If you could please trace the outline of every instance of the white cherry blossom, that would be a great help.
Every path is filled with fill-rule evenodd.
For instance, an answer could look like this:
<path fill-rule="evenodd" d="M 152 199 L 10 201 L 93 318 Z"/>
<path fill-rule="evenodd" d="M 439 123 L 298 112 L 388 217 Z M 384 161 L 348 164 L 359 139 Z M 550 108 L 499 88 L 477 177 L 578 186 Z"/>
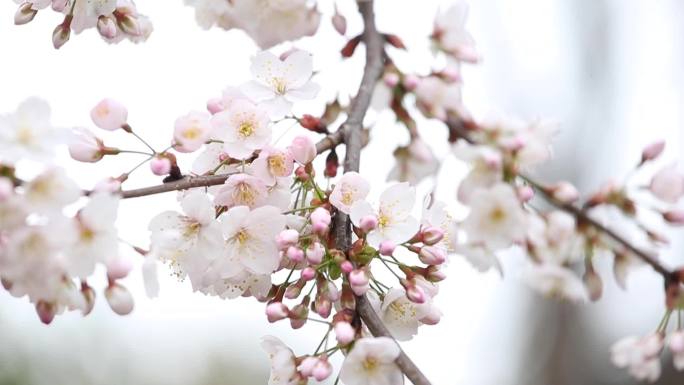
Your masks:
<path fill-rule="evenodd" d="M 352 171 L 344 174 L 336 184 L 330 195 L 330 203 L 343 213 L 348 214 L 350 213 L 351 206 L 356 202 L 366 198 L 370 190 L 370 183 L 358 173 Z"/>
<path fill-rule="evenodd" d="M 340 372 L 340 379 L 346 385 L 402 385 L 404 382 L 404 376 L 397 366 L 395 362 L 400 353 L 399 345 L 389 337 L 379 337 L 377 338 L 362 338 L 356 341 L 353 348 L 347 355 L 342 365 Z"/>
<path fill-rule="evenodd" d="M 489 189 L 481 189 L 476 191 L 471 198 L 470 206 L 471 210 L 468 216 L 462 224 L 470 244 L 483 243 L 494 249 L 498 249 L 508 247 L 514 242 L 522 241 L 524 239 L 527 219 L 515 192 L 509 185 L 501 183 Z"/>
<path fill-rule="evenodd" d="M 258 157 L 252 163 L 252 173 L 257 177 L 263 180 L 267 185 L 271 186 L 275 184 L 277 178 L 291 175 L 294 168 L 294 159 L 290 151 L 278 149 L 270 146 L 267 146 L 261 150 Z"/>
<path fill-rule="evenodd" d="M 435 21 L 434 32 L 433 36 L 437 41 L 440 47 L 459 61 L 472 62 L 477 62 L 478 58 L 473 37 L 465 28 L 465 24 L 468 16 L 468 2 L 459 0 L 445 11 L 440 12 Z"/>
<path fill-rule="evenodd" d="M 261 343 L 262 349 L 268 354 L 271 361 L 271 370 L 268 385 L 290 385 L 299 384 L 300 376 L 297 371 L 294 353 L 283 342 L 277 338 L 272 336 L 263 336 Z"/>
<path fill-rule="evenodd" d="M 233 102 L 227 110 L 217 113 L 211 117 L 212 133 L 212 138 L 222 140 L 224 144 L 223 150 L 231 157 L 235 159 L 246 159 L 252 156 L 255 150 L 259 150 L 265 146 L 270 140 L 271 136 L 270 119 L 265 110 L 258 106 L 247 100 L 242 99 Z"/>
<path fill-rule="evenodd" d="M 415 90 L 416 99 L 419 107 L 427 116 L 442 120 L 446 119 L 450 113 L 457 113 L 462 110 L 461 93 L 461 86 L 457 83 L 449 83 L 435 76 L 430 76 L 420 80 Z"/>
<path fill-rule="evenodd" d="M 636 337 L 632 336 L 623 338 L 614 344 L 611 349 L 611 359 L 614 365 L 621 368 L 627 368 L 632 376 L 641 381 L 647 381 L 653 383 L 660 377 L 661 371 L 661 367 L 659 355 L 663 348 L 664 341 L 662 335 L 656 333 L 643 337 Z"/>
<path fill-rule="evenodd" d="M 408 182 L 413 185 L 416 185 L 425 178 L 431 176 L 435 175 L 439 168 L 439 162 L 428 145 L 422 140 L 418 138 L 413 140 L 407 147 L 401 147 L 394 151 L 394 155 L 396 163 L 388 175 L 388 180 L 394 180 L 402 182 Z"/>
<path fill-rule="evenodd" d="M 49 160 L 53 155 L 55 146 L 61 139 L 60 131 L 53 127 L 50 121 L 51 112 L 49 106 L 45 101 L 35 98 L 29 98 L 20 104 L 16 111 L 10 114 L 0 115 L 0 162 L 13 164 L 21 160 L 28 159 L 42 161 Z"/>
<path fill-rule="evenodd" d="M 400 341 L 407 341 L 417 334 L 419 326 L 422 325 L 421 319 L 429 314 L 431 304 L 427 302 L 422 304 L 418 304 L 411 301 L 407 298 L 406 293 L 403 289 L 393 288 L 384 296 L 382 302 L 374 295 L 369 295 L 372 304 L 394 338 Z"/>
<path fill-rule="evenodd" d="M 268 192 L 265 183 L 261 179 L 248 174 L 241 173 L 230 176 L 226 181 L 224 185 L 217 193 L 214 200 L 214 204 L 225 206 L 229 208 L 236 206 L 246 206 L 252 208 L 258 207 L 266 203 L 267 196 Z"/>
<path fill-rule="evenodd" d="M 528 285 L 545 296 L 566 300 L 572 302 L 585 302 L 588 298 L 588 292 L 581 279 L 569 269 L 558 265 L 548 264 L 536 265 L 528 269 L 524 276 L 524 278 Z"/>
<path fill-rule="evenodd" d="M 254 80 L 244 85 L 240 90 L 251 99 L 257 102 L 267 110 L 272 119 L 280 119 L 289 113 L 294 102 L 313 99 L 319 91 L 319 86 L 310 80 L 313 73 L 313 67 L 311 55 L 304 51 L 297 51 L 290 53 L 284 61 L 269 52 L 263 51 L 256 55 L 252 60 L 251 70 Z"/>
<path fill-rule="evenodd" d="M 64 206 L 73 203 L 82 195 L 82 191 L 74 181 L 70 179 L 62 169 L 56 168 L 54 169 L 49 169 L 45 171 L 26 184 L 24 191 L 24 197 L 27 203 L 34 212 L 45 213 L 61 212 Z"/>

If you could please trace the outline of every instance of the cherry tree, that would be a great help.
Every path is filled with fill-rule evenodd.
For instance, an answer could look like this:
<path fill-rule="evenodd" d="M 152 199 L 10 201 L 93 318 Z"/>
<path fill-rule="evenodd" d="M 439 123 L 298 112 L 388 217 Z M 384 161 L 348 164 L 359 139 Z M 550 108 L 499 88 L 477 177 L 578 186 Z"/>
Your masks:
<path fill-rule="evenodd" d="M 134 298 L 122 282 L 133 266 L 117 252 L 122 241 L 141 257 L 145 288 L 150 297 L 158 296 L 158 265 L 181 280 L 188 280 L 194 291 L 228 300 L 247 296 L 263 303 L 268 322 L 288 322 L 296 330 L 311 322 L 328 326 L 318 346 L 307 352 L 295 352 L 275 336 L 264 336 L 261 345 L 271 360 L 270 384 L 302 384 L 334 378 L 347 385 L 395 385 L 408 380 L 417 385 L 431 384 L 428 378 L 401 349 L 399 342 L 415 338 L 421 326 L 439 324 L 442 313 L 434 301 L 452 258 L 465 258 L 477 271 L 504 271 L 499 261 L 512 248 L 527 254 L 524 281 L 544 296 L 579 304 L 600 299 L 604 280 L 613 279 L 624 289 L 629 272 L 647 266 L 662 277 L 666 301 L 663 320 L 651 331 L 617 341 L 609 353 L 614 364 L 641 380 L 656 382 L 661 372 L 661 354 L 671 351 L 676 370 L 684 370 L 684 330 L 682 326 L 684 270 L 663 265 L 658 256 L 669 240 L 642 218 L 656 216 L 667 226 L 684 225 L 684 210 L 677 205 L 684 194 L 684 175 L 670 162 L 650 176 L 649 185 L 639 185 L 633 177 L 650 171 L 642 166 L 660 161 L 665 142 L 649 143 L 635 159 L 633 172 L 621 182 L 608 182 L 598 191 L 582 194 L 566 180 L 542 181 L 532 177 L 537 166 L 552 161 L 552 143 L 557 127 L 542 121 L 521 121 L 510 118 L 487 119 L 473 116 L 461 99 L 462 65 L 477 65 L 480 55 L 466 26 L 468 5 L 458 0 L 436 16 L 431 37 L 433 70 L 427 73 L 394 62 L 393 55 L 406 49 L 400 35 L 376 29 L 373 0 L 357 0 L 359 14 L 322 14 L 314 0 L 188 0 L 201 27 L 244 30 L 262 50 L 251 58 L 251 77 L 208 99 L 205 110 L 185 112 L 168 131 L 168 147 L 159 149 L 149 145 L 121 101 L 105 99 L 93 104 L 89 114 L 95 128 L 60 129 L 52 126 L 49 105 L 37 97 L 21 102 L 15 111 L 0 116 L 0 277 L 7 292 L 34 305 L 39 319 L 47 324 L 64 311 L 80 311 L 86 317 L 101 295 L 115 313 L 125 316 L 134 310 Z M 58 49 L 74 34 L 93 28 L 107 43 L 142 42 L 152 33 L 152 25 L 131 0 L 18 0 L 15 24 L 28 24 L 42 11 L 64 15 L 51 38 Z M 365 64 L 359 89 L 348 102 L 342 98 L 323 100 L 314 59 L 318 53 L 295 49 L 278 51 L 279 44 L 315 34 L 326 19 L 348 41 L 340 50 L 342 60 L 365 52 Z M 365 178 L 359 156 L 372 137 L 373 124 L 365 117 L 370 107 L 392 113 L 398 129 L 407 130 L 409 142 L 394 150 L 395 167 L 387 172 L 389 184 Z M 177 193 L 177 205 L 149 219 L 150 245 L 130 245 L 120 238 L 114 223 L 127 200 L 165 193 Z M 451 155 L 470 168 L 450 200 L 440 202 L 434 192 L 442 169 L 431 143 L 420 136 L 418 126 L 425 121 L 438 122 L 451 147 Z M 67 150 L 74 161 L 92 163 L 128 156 L 143 157 L 137 166 L 118 175 L 104 175 L 96 186 L 78 186 L 56 162 L 55 152 Z M 113 131 L 145 145 L 145 151 L 111 147 L 98 137 L 97 130 Z M 300 134 L 286 146 L 277 144 L 284 122 L 291 122 Z M 142 172 L 147 165 L 150 186 L 129 188 L 129 175 Z M 108 285 L 102 289 L 89 285 L 99 265 L 106 267 Z M 601 277 L 593 267 L 597 260 L 610 260 L 615 277 Z M 20 164 L 29 161 L 43 165 L 38 175 L 23 176 Z M 363 31 L 347 32 L 347 18 L 362 18 Z M 297 107 L 303 101 L 315 101 L 320 108 L 300 114 Z M 419 197 L 414 186 L 432 183 L 433 193 Z M 180 168 L 179 157 L 194 157 L 191 169 Z M 341 367 L 332 367 L 330 356 L 344 355 Z M 467 207 L 466 215 L 457 215 L 453 207 Z"/>

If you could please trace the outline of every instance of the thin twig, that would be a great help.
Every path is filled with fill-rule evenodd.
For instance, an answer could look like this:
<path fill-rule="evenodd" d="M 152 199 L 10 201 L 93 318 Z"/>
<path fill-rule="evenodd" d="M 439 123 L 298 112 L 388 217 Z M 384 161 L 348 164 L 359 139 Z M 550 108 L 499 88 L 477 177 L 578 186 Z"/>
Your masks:
<path fill-rule="evenodd" d="M 679 281 L 675 273 L 658 261 L 655 257 L 635 246 L 627 239 L 588 215 L 587 211 L 571 204 L 564 203 L 555 198 L 549 191 L 544 184 L 524 174 L 518 174 L 519 177 L 532 187 L 539 192 L 546 201 L 555 207 L 564 211 L 574 216 L 579 223 L 587 224 L 606 235 L 618 244 L 622 246 L 651 267 L 665 278 L 665 283 L 675 282 Z M 462 122 L 457 119 L 451 119 L 446 122 L 450 132 L 450 138 L 460 138 L 471 144 L 478 144 L 470 135 L 469 130 L 465 128 Z"/>

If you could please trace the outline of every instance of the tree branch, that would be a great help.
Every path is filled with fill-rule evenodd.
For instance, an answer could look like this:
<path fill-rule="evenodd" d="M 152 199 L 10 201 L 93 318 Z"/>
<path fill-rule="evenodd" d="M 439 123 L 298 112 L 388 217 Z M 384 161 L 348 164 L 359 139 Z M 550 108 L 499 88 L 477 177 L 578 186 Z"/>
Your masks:
<path fill-rule="evenodd" d="M 524 174 L 517 175 L 541 194 L 545 200 L 555 207 L 564 211 L 574 216 L 578 222 L 587 224 L 606 235 L 615 242 L 628 250 L 637 257 L 650 266 L 665 278 L 666 284 L 673 282 L 677 282 L 678 278 L 674 272 L 661 263 L 653 256 L 635 246 L 628 240 L 611 229 L 602 224 L 588 215 L 587 211 L 570 204 L 564 203 L 555 198 L 549 191 L 544 184 Z M 471 144 L 479 144 L 469 136 L 469 131 L 459 119 L 451 119 L 446 122 L 450 132 L 450 139 L 460 138 Z"/>
<path fill-rule="evenodd" d="M 366 47 L 366 61 L 362 81 L 357 94 L 352 102 L 347 119 L 340 130 L 343 132 L 346 149 L 344 168 L 345 172 L 354 171 L 359 171 L 360 155 L 363 144 L 363 120 L 370 104 L 374 88 L 383 71 L 383 46 L 384 42 L 383 38 L 378 32 L 375 25 L 375 18 L 372 0 L 358 2 L 359 10 L 363 18 L 365 27 L 363 35 L 363 41 Z M 370 304 L 366 296 L 358 296 L 356 300 L 356 311 L 374 336 L 383 336 L 393 338 Z M 430 385 L 430 382 L 400 347 L 400 354 L 396 361 L 397 365 L 408 379 L 415 385 Z M 338 211 L 335 217 L 334 229 L 337 247 L 342 250 L 349 250 L 351 243 L 351 228 L 348 216 Z"/>
<path fill-rule="evenodd" d="M 180 180 L 159 185 L 126 191 L 122 191 L 121 195 L 125 199 L 140 197 L 173 191 L 184 190 L 192 188 L 205 187 L 213 186 L 223 184 L 233 172 L 225 174 L 190 177 L 186 177 Z M 334 148 L 342 142 L 343 136 L 343 132 L 341 129 L 336 132 L 329 135 L 324 138 L 316 144 L 317 153 L 320 154 L 326 151 Z"/>

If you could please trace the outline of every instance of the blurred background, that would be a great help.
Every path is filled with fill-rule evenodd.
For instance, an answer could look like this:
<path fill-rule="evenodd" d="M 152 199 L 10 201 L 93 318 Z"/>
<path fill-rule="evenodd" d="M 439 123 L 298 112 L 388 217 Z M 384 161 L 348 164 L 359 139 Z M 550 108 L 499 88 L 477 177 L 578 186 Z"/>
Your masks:
<path fill-rule="evenodd" d="M 642 145 L 661 138 L 667 139 L 666 159 L 675 160 L 683 144 L 681 107 L 684 87 L 684 3 L 677 0 L 472 0 L 468 26 L 484 59 L 480 65 L 464 67 L 464 103 L 478 117 L 503 114 L 525 119 L 546 118 L 556 121 L 562 129 L 555 142 L 555 160 L 538 172 L 548 182 L 567 178 L 588 193 L 608 179 L 621 179 L 637 161 Z M 268 333 L 279 337 L 300 355 L 313 351 L 325 328 L 310 324 L 304 333 L 292 331 L 286 323 L 268 324 L 263 314 L 263 305 L 248 299 L 224 301 L 192 292 L 187 282 L 179 283 L 160 266 L 161 294 L 154 301 L 145 296 L 139 271 L 123 281 L 136 297 L 136 310 L 128 317 L 114 316 L 100 293 L 94 312 L 85 319 L 75 312 L 58 316 L 50 327 L 41 324 L 29 302 L 0 293 L 0 384 L 266 384 L 269 360 L 259 347 L 259 338 Z M 479 274 L 461 259 L 453 257 L 437 300 L 445 315 L 439 325 L 421 328 L 418 337 L 403 346 L 435 384 L 630 384 L 626 371 L 615 369 L 609 359 L 610 344 L 627 334 L 643 335 L 655 329 L 664 311 L 661 278 L 646 268 L 630 275 L 627 292 L 616 288 L 608 262 L 598 268 L 606 285 L 602 301 L 584 306 L 565 305 L 539 297 L 518 279 L 523 257 L 514 252 L 502 256 L 504 278 L 494 272 Z M 107 95 L 128 105 L 131 125 L 158 149 L 169 145 L 174 119 L 192 110 L 202 110 L 207 99 L 218 95 L 227 85 L 237 85 L 249 78 L 249 59 L 258 49 L 241 31 L 201 30 L 194 21 L 194 11 L 180 1 L 139 0 L 138 9 L 151 17 L 156 29 L 147 44 L 106 46 L 92 30 L 75 37 L 57 53 L 51 46 L 51 31 L 62 20 L 50 12 L 42 12 L 27 26 L 13 27 L 14 1 L 0 2 L 0 112 L 12 111 L 25 97 L 39 95 L 52 104 L 55 124 L 64 127 L 90 127 L 89 108 Z M 451 1 L 376 0 L 379 29 L 402 36 L 411 54 L 396 53 L 403 69 L 427 73 L 433 64 L 427 40 L 435 13 Z M 303 111 L 320 111 L 323 99 L 353 93 L 361 76 L 362 54 L 341 64 L 338 52 L 346 40 L 333 32 L 329 19 L 325 18 L 318 35 L 295 44 L 314 53 L 317 81 L 325 87 L 319 101 L 297 107 Z M 409 139 L 403 128 L 393 125 L 390 115 L 370 115 L 375 140 L 362 155 L 362 172 L 371 180 L 384 180 L 392 164 L 391 151 Z M 146 248 L 148 241 L 147 222 L 160 211 L 177 208 L 173 194 L 122 202 L 119 224 L 121 238 Z M 420 132 L 444 161 L 438 197 L 453 202 L 456 182 L 466 169 L 447 155 L 446 134 L 438 125 L 424 121 Z M 69 173 L 87 188 L 103 177 L 119 175 L 138 159 L 106 160 L 96 165 L 76 164 L 63 157 Z M 661 257 L 672 266 L 683 262 L 681 233 L 672 233 L 673 244 Z M 362 28 L 352 0 L 339 0 L 338 5 L 350 22 L 350 35 Z M 675 372 L 666 356 L 662 384 L 682 384 L 684 376 Z M 145 168 L 128 182 L 128 188 L 158 183 Z M 102 132 L 107 144 L 131 147 L 129 138 Z M 320 8 L 330 14 L 332 1 L 320 0 Z M 418 187 L 423 194 L 430 189 L 429 182 Z M 286 44 L 273 50 L 280 53 L 292 46 Z M 283 127 L 286 137 L 298 133 Z M 92 284 L 102 291 L 104 280 Z M 120 251 L 135 257 L 128 247 Z"/>

